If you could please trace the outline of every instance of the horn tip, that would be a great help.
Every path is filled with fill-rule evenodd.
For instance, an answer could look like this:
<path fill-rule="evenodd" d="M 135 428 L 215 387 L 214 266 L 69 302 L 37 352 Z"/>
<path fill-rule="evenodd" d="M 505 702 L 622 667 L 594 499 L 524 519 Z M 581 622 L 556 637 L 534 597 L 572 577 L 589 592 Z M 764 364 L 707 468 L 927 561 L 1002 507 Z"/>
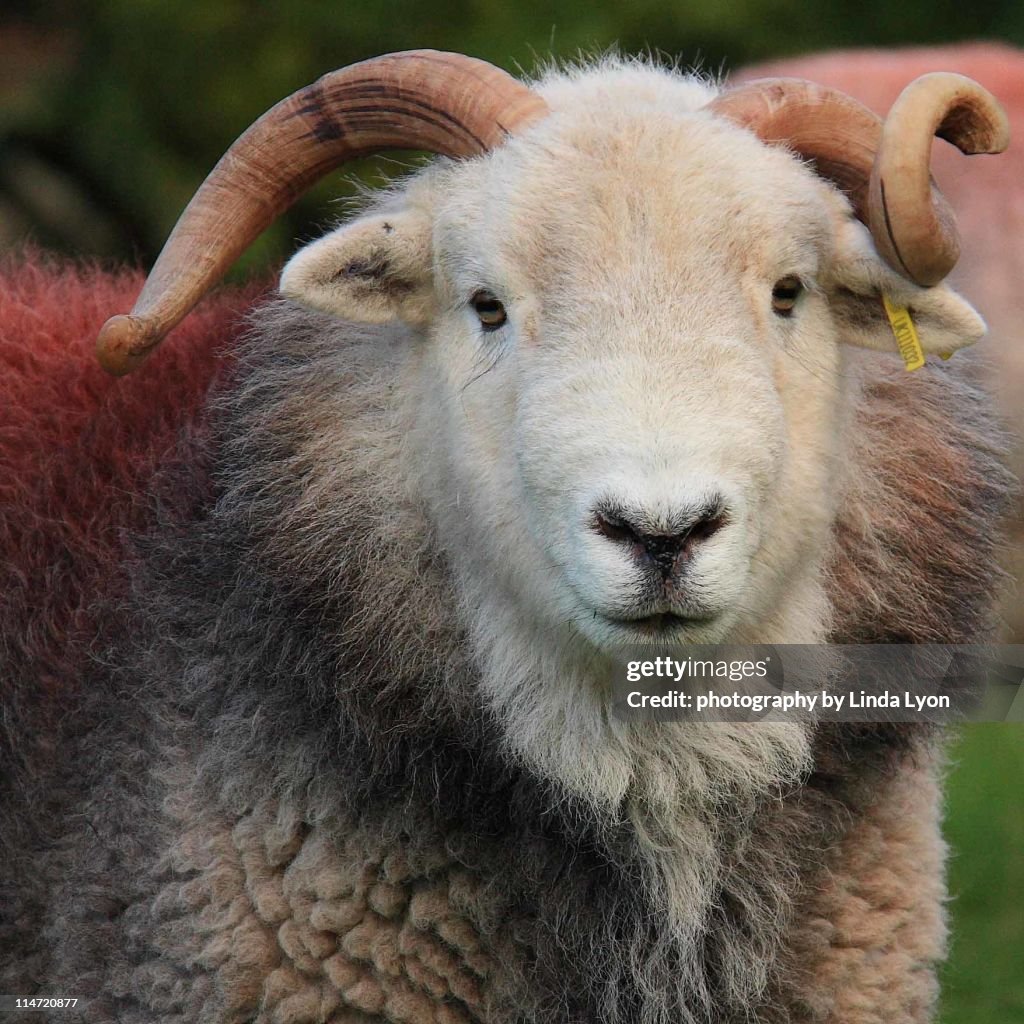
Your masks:
<path fill-rule="evenodd" d="M 994 154 L 999 154 L 1004 152 L 1009 148 L 1011 140 L 1011 131 L 1009 119 L 1004 107 L 996 100 L 993 133 L 993 137 L 990 144 L 989 153 Z"/>
<path fill-rule="evenodd" d="M 144 318 L 130 315 L 115 315 L 106 321 L 99 333 L 96 344 L 97 358 L 104 370 L 114 376 L 122 376 L 133 371 L 144 361 L 161 339 L 162 333 Z"/>

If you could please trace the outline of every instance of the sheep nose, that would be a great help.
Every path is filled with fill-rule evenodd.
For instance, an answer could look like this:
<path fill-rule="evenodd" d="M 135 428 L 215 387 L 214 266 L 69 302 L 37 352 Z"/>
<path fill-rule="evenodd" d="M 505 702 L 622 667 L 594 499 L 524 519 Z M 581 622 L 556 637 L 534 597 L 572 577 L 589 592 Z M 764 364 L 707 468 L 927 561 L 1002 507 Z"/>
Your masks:
<path fill-rule="evenodd" d="M 627 550 L 638 563 L 656 566 L 665 578 L 693 556 L 696 548 L 717 533 L 729 520 L 724 500 L 719 495 L 698 505 L 667 516 L 653 516 L 640 509 L 611 504 L 603 504 L 594 509 L 592 527 L 596 532 Z"/>

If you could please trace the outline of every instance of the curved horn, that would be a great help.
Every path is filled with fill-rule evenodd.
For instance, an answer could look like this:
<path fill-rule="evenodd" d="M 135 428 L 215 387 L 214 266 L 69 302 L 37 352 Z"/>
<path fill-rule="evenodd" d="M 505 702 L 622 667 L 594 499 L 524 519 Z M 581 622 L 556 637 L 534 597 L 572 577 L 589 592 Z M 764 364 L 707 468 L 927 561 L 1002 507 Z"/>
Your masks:
<path fill-rule="evenodd" d="M 166 335 L 223 275 L 250 243 L 312 184 L 347 161 L 388 148 L 420 149 L 455 158 L 477 155 L 501 143 L 512 132 L 547 113 L 546 103 L 526 86 L 489 63 L 462 55 L 423 50 L 384 55 L 328 74 L 277 104 L 240 136 L 207 177 L 179 219 L 151 271 L 131 314 L 112 317 L 103 327 L 97 341 L 98 358 L 107 371 L 120 376 L 141 364 Z"/>
<path fill-rule="evenodd" d="M 898 272 L 921 285 L 936 285 L 954 266 L 960 250 L 952 210 L 931 181 L 929 173 L 930 143 L 936 133 L 967 153 L 1000 152 L 1008 143 L 1007 118 L 996 100 L 978 84 L 960 75 L 933 73 L 915 80 L 903 91 L 885 122 L 857 101 L 842 92 L 802 80 L 781 78 L 757 80 L 718 96 L 706 108 L 752 130 L 766 143 L 783 143 L 814 163 L 818 172 L 846 192 L 858 218 L 869 227 L 880 254 Z"/>
<path fill-rule="evenodd" d="M 802 79 L 771 78 L 755 80 L 724 93 L 710 102 L 705 109 L 753 131 L 763 141 L 770 144 L 784 144 L 805 158 L 813 160 L 819 173 L 847 192 L 858 214 L 866 207 L 867 184 L 881 135 L 882 121 L 867 108 L 844 93 Z"/>
<path fill-rule="evenodd" d="M 935 285 L 951 271 L 959 256 L 959 243 L 953 214 L 946 202 L 935 203 L 936 192 L 928 172 L 932 138 L 938 135 L 966 154 L 1000 153 L 1009 145 L 1009 124 L 1004 110 L 991 94 L 972 79 L 956 74 L 935 72 L 918 77 L 903 90 L 884 121 L 881 141 L 871 173 L 868 208 L 869 224 L 876 246 L 888 263 L 922 285 Z"/>

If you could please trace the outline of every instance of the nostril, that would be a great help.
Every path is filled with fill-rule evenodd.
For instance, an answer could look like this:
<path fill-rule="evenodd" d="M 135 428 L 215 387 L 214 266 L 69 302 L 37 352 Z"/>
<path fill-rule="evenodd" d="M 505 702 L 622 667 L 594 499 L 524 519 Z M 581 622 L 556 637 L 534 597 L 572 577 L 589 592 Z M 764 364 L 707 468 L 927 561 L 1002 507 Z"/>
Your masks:
<path fill-rule="evenodd" d="M 707 509 L 700 519 L 688 530 L 688 540 L 695 542 L 707 540 L 728 523 L 728 514 L 718 505 Z"/>
<path fill-rule="evenodd" d="M 727 524 L 728 518 L 723 501 L 717 498 L 711 501 L 677 514 L 667 519 L 657 520 L 641 510 L 604 505 L 594 510 L 592 521 L 593 530 L 613 542 L 628 547 L 636 561 L 653 563 L 666 575 L 672 572 L 680 560 L 687 560 L 692 554 L 695 547 L 709 539 Z"/>
<path fill-rule="evenodd" d="M 642 543 L 642 536 L 625 517 L 623 513 L 605 509 L 597 509 L 594 514 L 593 526 L 596 531 L 610 540 L 617 542 L 627 542 Z"/>

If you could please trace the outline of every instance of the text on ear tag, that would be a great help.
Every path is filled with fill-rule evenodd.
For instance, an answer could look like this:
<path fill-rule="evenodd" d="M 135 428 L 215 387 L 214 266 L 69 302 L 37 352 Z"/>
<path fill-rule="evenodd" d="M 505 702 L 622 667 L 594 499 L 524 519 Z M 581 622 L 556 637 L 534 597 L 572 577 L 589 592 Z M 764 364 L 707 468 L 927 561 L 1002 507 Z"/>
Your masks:
<path fill-rule="evenodd" d="M 895 305 L 883 294 L 882 301 L 907 371 L 913 371 L 925 365 L 925 355 L 915 326 L 909 310 L 905 307 Z"/>

